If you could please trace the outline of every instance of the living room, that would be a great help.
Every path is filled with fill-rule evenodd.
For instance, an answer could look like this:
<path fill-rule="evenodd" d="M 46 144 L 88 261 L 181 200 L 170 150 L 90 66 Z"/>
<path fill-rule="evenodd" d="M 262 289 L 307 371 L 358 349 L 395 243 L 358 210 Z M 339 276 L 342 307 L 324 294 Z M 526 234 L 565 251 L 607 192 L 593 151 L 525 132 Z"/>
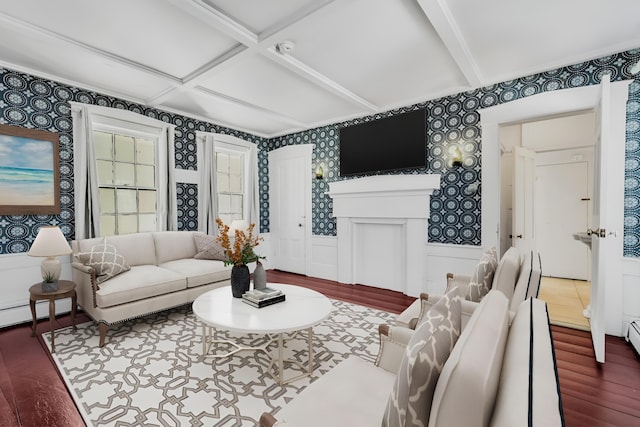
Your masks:
<path fill-rule="evenodd" d="M 575 19 L 569 10 L 558 13 L 546 36 L 539 31 L 548 15 L 541 4 L 535 13 L 495 2 L 504 13 L 488 13 L 485 7 L 423 1 L 394 4 L 338 1 L 238 5 L 223 1 L 167 2 L 160 5 L 148 2 L 130 6 L 90 6 L 75 1 L 73 12 L 55 5 L 26 2 L 1 7 L 7 42 L 0 43 L 1 123 L 19 128 L 43 130 L 58 135 L 59 213 L 9 214 L 0 216 L 0 270 L 6 279 L 0 304 L 0 327 L 30 322 L 29 287 L 40 280 L 40 259 L 26 255 L 42 226 L 58 226 L 67 240 L 82 238 L 78 231 L 89 222 L 81 215 L 76 131 L 83 105 L 96 118 L 104 109 L 126 111 L 146 119 L 139 126 L 169 125 L 174 139 L 165 156 L 167 203 L 153 224 L 160 229 L 211 232 L 211 212 L 205 211 L 204 154 L 209 141 L 245 148 L 249 159 L 255 149 L 255 188 L 247 190 L 241 215 L 255 223 L 264 239 L 259 248 L 267 267 L 340 283 L 374 285 L 416 298 L 422 292 L 443 293 L 446 272 L 471 272 L 486 247 L 506 247 L 496 229 L 501 220 L 499 183 L 500 137 L 496 136 L 502 123 L 518 123 L 594 108 L 584 103 L 557 110 L 543 106 L 492 122 L 485 121 L 501 107 L 515 111 L 522 102 L 567 89 L 596 88 L 605 73 L 611 74 L 612 86 L 628 83 L 622 103 L 623 153 L 612 173 L 624 174 L 615 186 L 621 195 L 617 208 L 615 247 L 613 264 L 617 274 L 607 292 L 605 328 L 607 336 L 624 337 L 630 321 L 640 317 L 640 226 L 637 203 L 640 132 L 640 84 L 635 70 L 640 54 L 634 18 L 639 13 L 637 4 L 626 0 L 611 10 L 601 0 L 580 9 L 581 18 L 592 25 L 566 25 Z M 350 263 L 379 277 L 392 269 L 383 266 L 390 253 L 376 254 L 371 226 L 382 239 L 393 240 L 396 232 L 359 220 L 369 263 L 344 254 L 331 184 L 350 180 L 340 174 L 340 129 L 424 109 L 427 118 L 424 165 L 395 173 L 370 176 L 441 175 L 424 213 L 428 226 L 422 236 L 405 286 L 398 289 L 343 269 Z M 272 158 L 279 149 L 305 146 L 303 204 L 291 224 L 302 230 L 302 250 L 279 254 L 279 239 L 291 237 L 284 221 L 286 210 L 269 197 L 274 188 Z M 72 279 L 71 260 L 62 256 L 62 279 Z M 61 300 L 55 305 L 58 315 L 70 312 L 70 300 Z M 485 27 L 502 29 L 501 36 L 474 26 L 478 14 Z M 452 167 L 453 146 L 461 151 L 462 167 Z M 36 305 L 39 318 L 50 315 L 44 304 Z M 107 130 L 109 122 L 93 123 Z M 409 46 L 406 54 L 397 46 Z M 362 20 L 362 29 L 352 23 Z M 359 17 L 366 8 L 367 19 Z"/>

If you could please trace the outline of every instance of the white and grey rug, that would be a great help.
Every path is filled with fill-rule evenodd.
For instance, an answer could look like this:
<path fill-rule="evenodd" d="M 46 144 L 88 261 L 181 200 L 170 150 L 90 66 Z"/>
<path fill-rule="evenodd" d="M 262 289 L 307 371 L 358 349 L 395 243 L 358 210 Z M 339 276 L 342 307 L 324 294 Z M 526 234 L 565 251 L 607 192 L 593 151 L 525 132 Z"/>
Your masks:
<path fill-rule="evenodd" d="M 217 359 L 202 356 L 201 327 L 191 310 L 190 305 L 134 320 L 110 328 L 106 346 L 99 349 L 97 325 L 93 322 L 80 324 L 75 331 L 71 327 L 55 331 L 56 351 L 53 357 L 87 425 L 94 426 L 255 426 L 262 412 L 275 411 L 292 399 L 308 385 L 350 355 L 355 355 L 373 363 L 379 348 L 377 325 L 391 322 L 397 315 L 332 299 L 334 309 L 329 318 L 313 328 L 314 372 L 311 378 L 304 378 L 284 386 L 279 386 L 269 373 L 266 354 L 259 352 L 242 352 L 227 358 Z M 285 357 L 307 363 L 306 334 L 300 334 L 285 342 Z M 228 336 L 250 346 L 263 344 L 267 338 L 258 335 Z M 43 333 L 43 337 L 50 350 L 50 335 Z M 289 365 L 287 375 L 294 373 L 295 365 Z M 269 348 L 276 354 L 276 344 L 272 343 Z"/>

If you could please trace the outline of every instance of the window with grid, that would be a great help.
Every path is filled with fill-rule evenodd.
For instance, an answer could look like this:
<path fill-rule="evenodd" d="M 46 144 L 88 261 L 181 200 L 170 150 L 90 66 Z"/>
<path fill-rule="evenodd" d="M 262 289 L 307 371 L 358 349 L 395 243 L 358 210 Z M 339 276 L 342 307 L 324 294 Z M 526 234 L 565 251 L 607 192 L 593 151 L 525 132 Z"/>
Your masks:
<path fill-rule="evenodd" d="M 157 140 L 139 136 L 101 130 L 94 130 L 93 136 L 97 169 L 100 204 L 100 228 L 102 236 L 125 234 L 140 232 L 156 231 L 157 223 L 157 203 L 156 154 L 155 149 Z"/>
<path fill-rule="evenodd" d="M 216 172 L 218 216 L 227 224 L 231 224 L 232 220 L 243 219 L 244 187 L 244 153 L 224 150 L 217 150 L 216 155 Z"/>

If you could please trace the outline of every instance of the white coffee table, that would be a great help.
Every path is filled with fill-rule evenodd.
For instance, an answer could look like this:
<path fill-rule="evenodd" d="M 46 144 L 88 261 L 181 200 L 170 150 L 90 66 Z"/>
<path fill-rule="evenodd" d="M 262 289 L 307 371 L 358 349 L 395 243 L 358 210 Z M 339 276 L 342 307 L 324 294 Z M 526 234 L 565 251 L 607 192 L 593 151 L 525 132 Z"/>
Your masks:
<path fill-rule="evenodd" d="M 228 357 L 240 351 L 262 351 L 269 357 L 270 363 L 268 368 L 271 375 L 282 385 L 310 375 L 313 371 L 313 355 L 312 348 L 313 326 L 327 318 L 333 307 L 329 299 L 325 296 L 313 290 L 288 284 L 268 283 L 268 287 L 281 290 L 286 294 L 286 301 L 261 308 L 255 308 L 245 303 L 239 298 L 233 298 L 231 290 L 228 286 L 209 291 L 196 298 L 193 304 L 193 312 L 202 324 L 202 335 L 203 355 L 218 358 Z M 306 367 L 294 360 L 283 360 L 283 334 L 307 330 L 308 362 Z M 218 340 L 215 336 L 216 329 L 243 334 L 263 334 L 269 336 L 269 341 L 262 346 L 246 347 L 228 340 Z M 299 365 L 306 372 L 286 379 L 284 378 L 284 361 Z M 215 353 L 215 344 L 231 344 L 235 349 L 223 354 Z M 274 358 L 267 349 L 268 345 L 277 339 L 278 357 Z M 277 374 L 273 374 L 273 367 L 277 363 Z"/>

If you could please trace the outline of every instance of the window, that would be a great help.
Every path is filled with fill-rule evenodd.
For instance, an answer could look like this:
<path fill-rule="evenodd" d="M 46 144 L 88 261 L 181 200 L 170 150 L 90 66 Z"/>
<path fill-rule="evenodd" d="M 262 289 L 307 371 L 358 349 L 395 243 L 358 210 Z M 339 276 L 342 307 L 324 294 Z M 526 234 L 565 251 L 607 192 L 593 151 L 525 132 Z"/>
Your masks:
<path fill-rule="evenodd" d="M 177 229 L 177 212 L 174 155 L 174 125 L 130 111 L 80 103 L 71 101 L 73 124 L 75 228 L 75 239 L 81 239 L 111 235 Z"/>
<path fill-rule="evenodd" d="M 197 131 L 196 136 L 198 147 L 198 228 L 202 232 L 214 234 L 218 231 L 214 220 L 220 217 L 227 225 L 237 219 L 243 219 L 251 223 L 259 224 L 258 203 L 257 148 L 255 144 L 230 135 L 201 132 Z"/>
<path fill-rule="evenodd" d="M 216 153 L 216 160 L 218 216 L 228 225 L 234 220 L 243 218 L 243 203 L 245 194 L 244 189 L 244 154 L 235 153 L 230 151 L 218 150 Z"/>
<path fill-rule="evenodd" d="M 93 131 L 93 137 L 95 150 L 100 206 L 100 228 L 102 236 L 152 231 L 156 231 L 157 216 L 156 157 L 155 152 L 156 140 L 113 132 L 101 131 Z"/>

